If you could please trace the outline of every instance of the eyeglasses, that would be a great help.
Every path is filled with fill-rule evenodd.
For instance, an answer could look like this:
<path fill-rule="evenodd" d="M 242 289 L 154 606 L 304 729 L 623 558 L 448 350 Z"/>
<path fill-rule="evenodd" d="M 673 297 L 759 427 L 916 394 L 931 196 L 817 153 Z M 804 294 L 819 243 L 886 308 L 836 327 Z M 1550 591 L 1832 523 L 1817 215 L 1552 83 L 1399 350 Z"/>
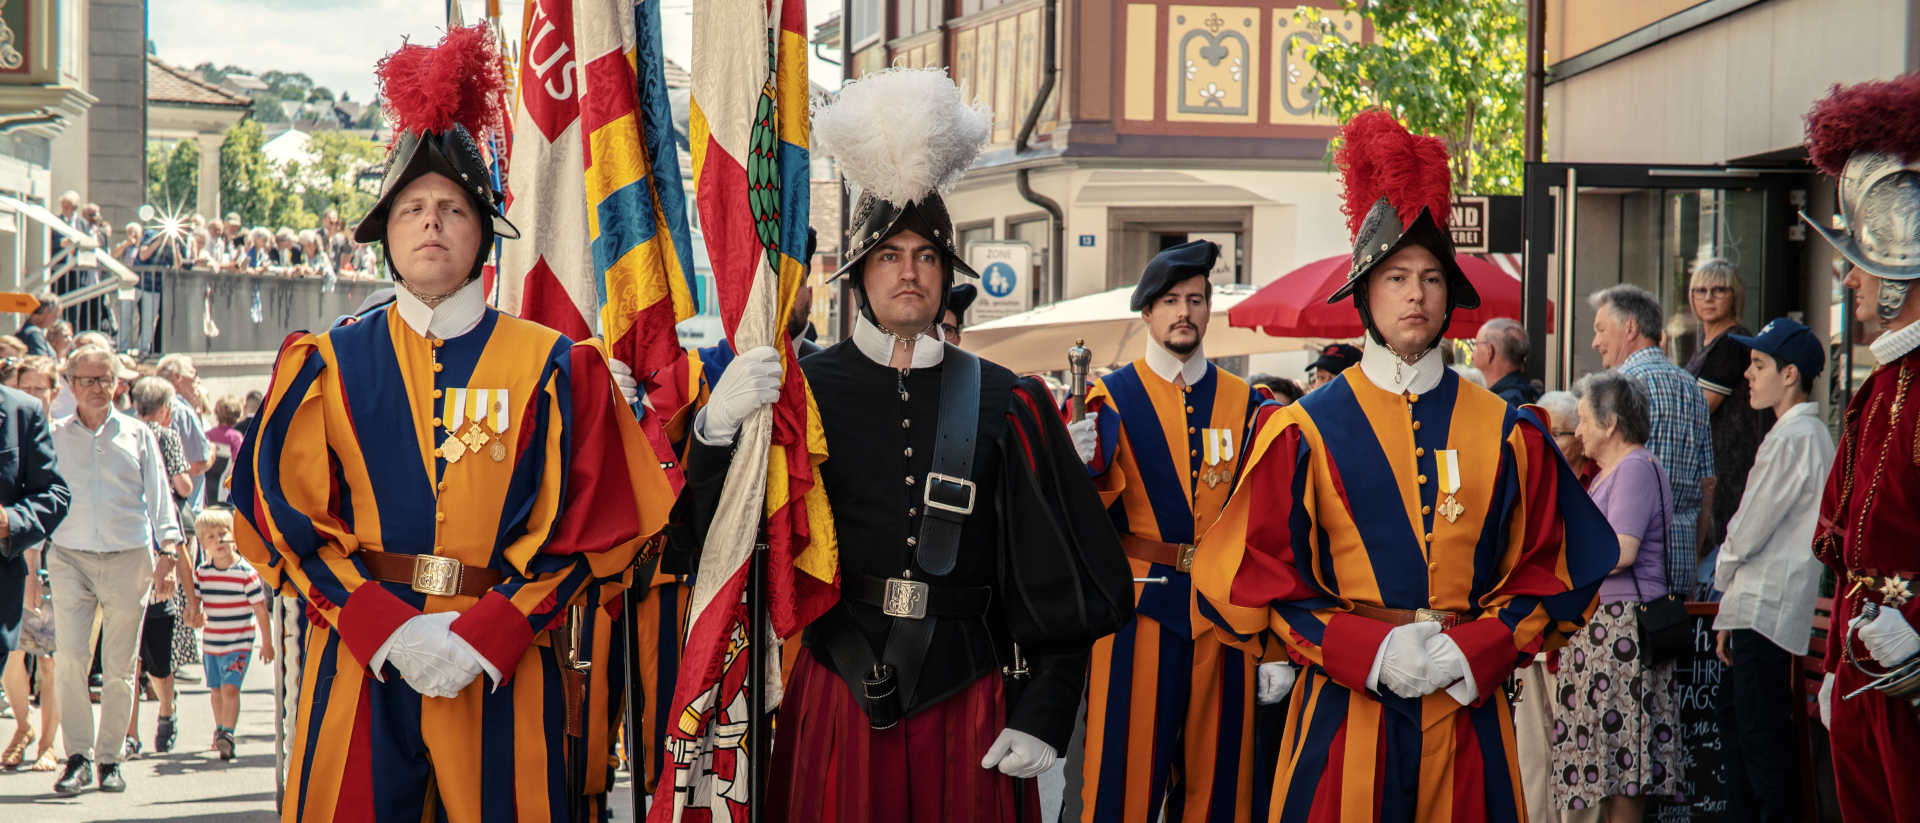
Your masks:
<path fill-rule="evenodd" d="M 98 387 L 104 386 L 109 387 L 113 386 L 116 379 L 114 376 L 73 376 L 69 375 L 66 379 L 75 389 Z"/>
<path fill-rule="evenodd" d="M 959 336 L 961 332 L 958 326 L 951 324 L 943 323 L 939 325 L 947 338 L 953 338 Z"/>
<path fill-rule="evenodd" d="M 1731 293 L 1731 288 L 1727 286 L 1715 286 L 1707 287 L 1704 286 L 1700 287 L 1692 287 L 1690 291 L 1694 297 L 1712 297 L 1717 298 L 1726 296 Z"/>

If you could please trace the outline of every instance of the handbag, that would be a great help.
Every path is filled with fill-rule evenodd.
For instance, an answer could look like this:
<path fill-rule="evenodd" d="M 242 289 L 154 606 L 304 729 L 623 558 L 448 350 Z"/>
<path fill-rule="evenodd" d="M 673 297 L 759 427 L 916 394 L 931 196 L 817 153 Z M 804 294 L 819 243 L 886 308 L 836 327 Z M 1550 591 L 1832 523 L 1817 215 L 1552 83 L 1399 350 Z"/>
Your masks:
<path fill-rule="evenodd" d="M 1639 661 L 1648 666 L 1657 665 L 1678 659 L 1688 652 L 1692 644 L 1691 619 L 1682 596 L 1672 592 L 1651 601 L 1646 600 L 1641 592 L 1637 575 L 1630 566 L 1628 570 L 1639 599 L 1636 616 Z M 1663 500 L 1670 499 L 1664 476 L 1658 475 L 1661 479 Z M 1662 530 L 1667 526 L 1667 508 L 1662 506 Z"/>

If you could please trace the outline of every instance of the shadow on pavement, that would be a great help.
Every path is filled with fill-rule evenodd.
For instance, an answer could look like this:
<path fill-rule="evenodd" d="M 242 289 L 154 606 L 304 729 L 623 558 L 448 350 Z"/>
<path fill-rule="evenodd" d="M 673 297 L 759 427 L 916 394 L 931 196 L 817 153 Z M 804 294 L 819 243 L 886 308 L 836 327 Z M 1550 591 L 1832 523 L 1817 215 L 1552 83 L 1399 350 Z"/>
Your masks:
<path fill-rule="evenodd" d="M 101 818 L 97 823 L 272 823 L 278 819 L 278 815 L 271 811 L 261 810 L 241 811 L 184 817 Z"/>

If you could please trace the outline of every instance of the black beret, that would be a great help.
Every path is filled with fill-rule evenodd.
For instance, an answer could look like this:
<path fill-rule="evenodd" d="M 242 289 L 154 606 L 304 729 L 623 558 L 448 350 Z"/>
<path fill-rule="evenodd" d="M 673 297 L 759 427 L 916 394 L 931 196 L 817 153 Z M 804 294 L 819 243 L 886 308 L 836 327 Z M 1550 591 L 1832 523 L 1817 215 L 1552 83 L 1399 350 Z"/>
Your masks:
<path fill-rule="evenodd" d="M 1207 240 L 1195 240 L 1171 247 L 1161 252 L 1149 263 L 1132 296 L 1130 304 L 1132 310 L 1140 312 L 1179 283 L 1196 276 L 1206 275 L 1211 271 L 1219 253 L 1219 245 Z"/>
<path fill-rule="evenodd" d="M 974 283 L 962 283 L 951 287 L 947 301 L 946 308 L 954 312 L 956 318 L 964 321 L 966 312 L 978 296 L 978 289 Z"/>

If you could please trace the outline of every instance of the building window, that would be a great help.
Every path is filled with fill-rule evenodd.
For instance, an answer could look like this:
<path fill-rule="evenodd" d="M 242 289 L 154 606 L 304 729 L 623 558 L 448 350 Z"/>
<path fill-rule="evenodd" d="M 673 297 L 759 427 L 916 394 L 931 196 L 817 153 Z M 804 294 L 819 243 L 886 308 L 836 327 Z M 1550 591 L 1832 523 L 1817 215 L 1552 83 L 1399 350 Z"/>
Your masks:
<path fill-rule="evenodd" d="M 1051 271 L 1050 236 L 1049 221 L 1043 212 L 1035 220 L 1032 214 L 1009 218 L 1007 234 L 1009 239 L 1027 242 L 1031 248 L 1034 270 L 1031 280 L 1033 287 L 1032 306 L 1041 306 L 1051 301 L 1063 292 L 1055 281 L 1055 273 Z"/>
<path fill-rule="evenodd" d="M 881 37 L 884 20 L 884 8 L 882 0 L 851 0 L 851 14 L 847 34 L 847 39 L 853 49 L 858 49 Z"/>

